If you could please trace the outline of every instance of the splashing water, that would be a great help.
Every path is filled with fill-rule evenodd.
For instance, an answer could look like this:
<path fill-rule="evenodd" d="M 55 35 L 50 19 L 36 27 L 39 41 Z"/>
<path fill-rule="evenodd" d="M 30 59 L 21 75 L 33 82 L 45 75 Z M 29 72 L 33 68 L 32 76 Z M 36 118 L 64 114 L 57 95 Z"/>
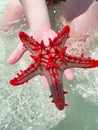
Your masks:
<path fill-rule="evenodd" d="M 9 55 L 15 48 L 17 46 L 18 40 L 16 34 L 20 29 L 25 27 L 25 23 L 23 21 L 20 27 L 19 25 L 17 29 L 16 27 L 16 32 L 14 32 L 12 28 L 9 33 L 8 31 L 6 39 L 5 36 L 0 36 L 0 130 L 55 130 L 60 130 L 58 129 L 65 130 L 93 130 L 91 129 L 97 130 L 98 128 L 98 113 L 97 115 L 98 107 L 98 68 L 87 70 L 74 69 L 75 77 L 76 78 L 72 81 L 66 81 L 66 85 L 65 82 L 65 78 L 64 81 L 64 85 L 66 86 L 65 91 L 66 89 L 69 93 L 67 97 L 67 101 L 69 105 L 66 110 L 65 110 L 61 112 L 57 110 L 53 104 L 52 105 L 48 96 L 50 93 L 49 89 L 44 85 L 42 80 L 41 80 L 40 76 L 38 76 L 30 81 L 29 83 L 19 87 L 14 87 L 10 86 L 9 81 L 15 74 L 17 70 L 24 69 L 28 66 L 31 61 L 28 59 L 29 55 L 28 52 L 26 53 L 18 63 L 12 66 L 8 65 L 6 62 L 6 60 Z M 96 45 L 93 50 L 92 50 L 86 44 L 87 48 L 85 51 L 88 56 L 88 51 L 86 52 L 87 49 L 89 49 L 92 58 L 98 59 L 97 53 L 98 51 L 98 46 Z M 7 1 L 5 2 L 1 0 L 0 5 L 2 5 L 0 9 L 0 17 L 2 17 L 2 14 L 6 5 Z M 97 33 L 95 33 L 95 42 L 94 46 L 96 44 L 98 40 L 96 39 L 97 35 Z M 79 46 L 78 54 L 77 55 L 81 54 L 81 47 Z M 74 49 L 69 49 L 70 53 L 74 53 Z M 57 6 L 56 5 L 54 10 L 53 8 L 53 12 L 54 14 L 57 8 Z M 55 18 L 59 17 L 58 13 L 57 12 Z M 2 30 L 0 28 L 0 34 L 2 34 Z M 15 33 L 15 36 L 11 39 L 10 37 L 14 35 Z M 16 22 L 17 25 L 18 24 L 20 22 Z M 57 23 L 62 26 L 59 22 Z M 15 27 L 17 26 L 13 26 L 13 28 Z"/>

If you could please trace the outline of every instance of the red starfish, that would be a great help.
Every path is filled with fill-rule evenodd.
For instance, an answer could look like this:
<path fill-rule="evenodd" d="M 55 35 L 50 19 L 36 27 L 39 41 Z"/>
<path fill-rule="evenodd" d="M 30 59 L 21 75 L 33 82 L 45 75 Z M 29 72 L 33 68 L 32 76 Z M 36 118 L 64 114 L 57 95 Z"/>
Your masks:
<path fill-rule="evenodd" d="M 33 37 L 31 37 L 23 32 L 20 32 L 19 35 L 20 38 L 26 48 L 30 51 L 31 55 L 30 55 L 33 61 L 33 63 L 25 70 L 20 72 L 20 74 L 16 74 L 19 76 L 11 80 L 10 79 L 10 84 L 15 86 L 20 85 L 26 82 L 36 75 L 44 75 L 47 79 L 50 87 L 51 93 L 51 97 L 53 98 L 52 103 L 53 101 L 59 110 L 63 110 L 65 105 L 66 106 L 68 105 L 65 103 L 64 94 L 67 94 L 67 92 L 64 92 L 63 89 L 63 85 L 62 76 L 65 69 L 70 68 L 92 68 L 98 66 L 98 60 L 91 59 L 90 57 L 88 58 L 84 58 L 83 55 L 84 55 L 83 53 L 80 57 L 72 56 L 66 53 L 66 51 L 67 47 L 65 46 L 64 45 L 67 38 L 68 38 L 70 29 L 69 26 L 65 26 L 63 30 L 59 33 L 58 34 L 53 40 L 49 39 L 49 43 L 51 43 L 47 46 L 45 46 L 43 41 L 40 42 L 40 43 L 34 40 Z"/>

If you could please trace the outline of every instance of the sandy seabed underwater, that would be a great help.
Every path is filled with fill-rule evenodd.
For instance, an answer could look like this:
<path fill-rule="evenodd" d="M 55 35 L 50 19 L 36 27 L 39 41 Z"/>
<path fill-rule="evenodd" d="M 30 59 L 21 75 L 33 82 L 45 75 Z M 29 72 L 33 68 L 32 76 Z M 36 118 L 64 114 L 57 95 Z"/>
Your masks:
<path fill-rule="evenodd" d="M 49 88 L 47 88 L 41 79 L 39 75 L 28 82 L 30 83 L 20 86 L 21 87 L 13 87 L 9 84 L 9 80 L 21 69 L 25 69 L 30 63 L 29 58 L 29 54 L 27 51 L 25 54 L 19 62 L 12 66 L 11 66 L 6 63 L 6 59 L 15 48 L 16 47 L 18 42 L 18 38 L 16 33 L 14 37 L 9 36 L 7 37 L 0 35 L 0 130 L 98 130 L 98 68 L 83 70 L 85 69 L 73 69 L 73 71 L 75 75 L 75 79 L 72 81 L 67 81 L 64 77 L 64 89 L 68 91 L 68 95 L 66 97 L 67 103 L 68 101 L 69 106 L 64 109 L 64 111 L 58 111 L 55 106 L 55 105 L 51 103 L 51 99 L 49 98 L 50 92 Z M 95 46 L 91 52 L 90 57 L 98 59 L 98 45 L 97 42 Z M 4 1 L 0 0 L 0 18 L 1 20 L 4 10 L 4 9 L 8 0 Z M 18 27 L 20 31 L 25 25 L 22 25 L 22 27 Z M 0 34 L 2 34 L 2 32 L 0 29 Z"/>

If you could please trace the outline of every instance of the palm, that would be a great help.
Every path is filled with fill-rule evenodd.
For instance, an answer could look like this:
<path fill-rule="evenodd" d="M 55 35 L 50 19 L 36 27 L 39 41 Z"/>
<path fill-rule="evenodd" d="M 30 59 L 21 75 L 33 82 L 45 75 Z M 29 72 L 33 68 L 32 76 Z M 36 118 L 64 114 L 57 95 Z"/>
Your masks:
<path fill-rule="evenodd" d="M 43 29 L 45 30 L 41 30 L 37 32 L 33 32 L 32 34 L 35 40 L 36 39 L 39 43 L 42 39 L 47 47 L 48 44 L 49 46 L 49 39 L 48 41 L 49 38 L 54 39 L 54 37 L 58 36 L 56 35 L 58 34 L 51 29 Z M 13 64 L 17 62 L 18 60 L 19 62 L 19 60 L 25 52 L 26 50 L 26 49 L 23 45 L 23 43 L 19 43 L 18 47 L 15 49 L 15 50 L 10 56 L 7 61 L 9 64 Z M 67 71 L 66 69 L 64 73 L 65 75 L 68 80 L 72 80 L 73 78 L 73 74 L 70 69 L 67 69 Z M 45 80 L 45 79 L 44 77 L 44 81 L 47 83 Z"/>

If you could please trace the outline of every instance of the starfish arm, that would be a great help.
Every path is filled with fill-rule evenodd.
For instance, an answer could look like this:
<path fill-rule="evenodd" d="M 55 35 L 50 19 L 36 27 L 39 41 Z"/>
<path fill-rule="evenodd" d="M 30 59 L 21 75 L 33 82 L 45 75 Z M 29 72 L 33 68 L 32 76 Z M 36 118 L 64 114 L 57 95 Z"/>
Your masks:
<path fill-rule="evenodd" d="M 61 45 L 61 47 L 64 47 L 65 41 L 66 43 L 67 38 L 69 38 L 70 27 L 68 25 L 64 27 L 61 32 L 58 33 L 57 37 L 54 38 L 53 43 L 55 45 Z M 63 44 L 62 45 L 62 43 L 63 43 Z"/>
<path fill-rule="evenodd" d="M 25 47 L 29 50 L 31 54 L 34 54 L 34 50 L 32 49 L 37 48 L 38 50 L 38 44 L 37 46 L 38 42 L 33 39 L 33 37 L 31 37 L 27 34 L 24 32 L 20 32 L 19 35 L 20 40 L 21 40 Z"/>
<path fill-rule="evenodd" d="M 14 86 L 20 85 L 25 83 L 26 81 L 28 84 L 28 80 L 29 80 L 33 77 L 40 74 L 40 69 L 35 68 L 35 65 L 33 64 L 31 64 L 27 69 L 23 71 L 21 70 L 20 69 L 20 74 L 17 74 L 18 77 L 16 77 L 10 80 L 10 84 Z"/>
<path fill-rule="evenodd" d="M 66 102 L 65 104 L 65 99 L 64 94 L 66 94 L 68 93 L 64 91 L 63 88 L 63 79 L 62 81 L 63 75 L 63 71 L 54 69 L 53 70 L 47 71 L 48 70 L 44 71 L 43 70 L 43 74 L 46 78 L 48 82 L 51 94 L 51 96 L 50 96 L 52 99 L 52 103 L 54 103 L 59 110 L 63 110 L 65 106 L 67 106 Z"/>
<path fill-rule="evenodd" d="M 63 110 L 65 106 L 67 106 L 69 105 L 65 104 L 65 99 L 64 94 L 67 94 L 67 92 L 64 92 L 63 89 L 63 84 L 61 83 L 54 83 L 50 86 L 51 96 L 49 97 L 53 98 L 52 102 L 55 103 L 55 104 L 59 110 Z"/>
<path fill-rule="evenodd" d="M 83 69 L 89 68 L 93 68 L 98 66 L 98 60 L 92 59 L 90 57 L 88 58 L 84 58 L 81 56 L 82 57 L 78 57 L 67 55 L 65 55 L 65 65 L 66 67 L 64 68 L 85 68 Z"/>

